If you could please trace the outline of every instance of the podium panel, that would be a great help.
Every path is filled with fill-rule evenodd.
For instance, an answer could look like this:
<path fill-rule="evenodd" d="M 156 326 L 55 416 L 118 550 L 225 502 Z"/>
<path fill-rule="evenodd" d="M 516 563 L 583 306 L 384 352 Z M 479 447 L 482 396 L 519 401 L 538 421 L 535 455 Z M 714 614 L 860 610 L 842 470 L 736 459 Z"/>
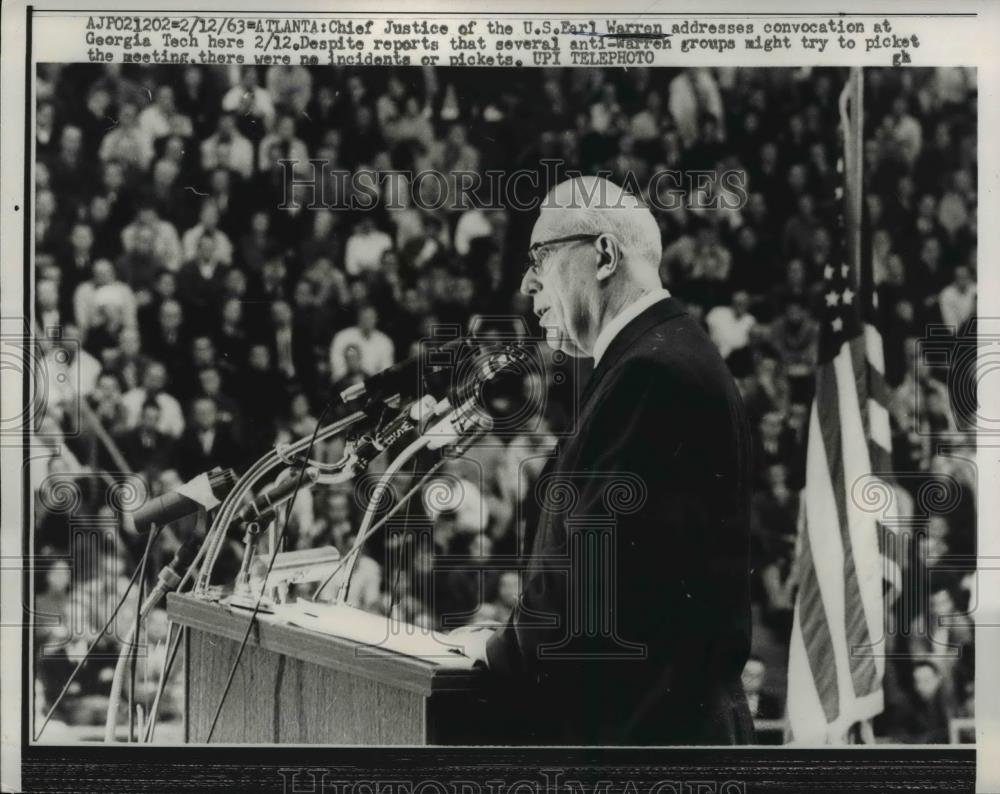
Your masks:
<path fill-rule="evenodd" d="M 211 742 L 215 743 L 264 744 L 402 745 L 495 743 L 499 724 L 496 699 L 489 695 L 485 671 L 414 656 L 294 626 L 273 615 L 259 614 L 241 659 Z M 179 593 L 168 596 L 169 619 L 186 628 L 185 655 L 185 739 L 192 743 L 205 743 L 217 706 L 249 620 L 249 612 Z"/>

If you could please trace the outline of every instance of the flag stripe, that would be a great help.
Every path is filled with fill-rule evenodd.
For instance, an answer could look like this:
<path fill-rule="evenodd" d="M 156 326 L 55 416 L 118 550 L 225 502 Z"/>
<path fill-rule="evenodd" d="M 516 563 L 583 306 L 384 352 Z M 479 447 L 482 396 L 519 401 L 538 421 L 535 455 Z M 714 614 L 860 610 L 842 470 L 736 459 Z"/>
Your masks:
<path fill-rule="evenodd" d="M 871 463 L 872 472 L 886 475 L 891 474 L 892 469 L 891 452 L 873 439 L 868 439 L 868 446 Z"/>
<path fill-rule="evenodd" d="M 867 369 L 869 398 L 884 408 L 888 408 L 890 403 L 891 395 L 890 386 L 886 383 L 884 374 L 870 365 L 870 352 L 869 354 L 869 365 Z M 881 337 L 878 342 L 881 346 Z"/>
<path fill-rule="evenodd" d="M 867 647 L 870 643 L 867 623 L 865 619 L 851 542 L 844 471 L 841 419 L 837 380 L 837 374 L 833 365 L 827 363 L 818 368 L 816 406 L 836 506 L 841 541 L 844 552 L 843 572 L 845 587 L 845 623 L 849 650 L 861 646 Z M 851 676 L 856 694 L 862 694 L 871 690 L 875 672 L 872 660 L 849 653 Z"/>
<path fill-rule="evenodd" d="M 809 540 L 809 533 L 807 529 L 802 534 L 802 540 L 798 620 L 811 672 L 827 722 L 832 723 L 839 715 L 839 690 L 836 673 L 836 665 L 831 663 L 834 658 L 833 642 L 818 582 Z"/>

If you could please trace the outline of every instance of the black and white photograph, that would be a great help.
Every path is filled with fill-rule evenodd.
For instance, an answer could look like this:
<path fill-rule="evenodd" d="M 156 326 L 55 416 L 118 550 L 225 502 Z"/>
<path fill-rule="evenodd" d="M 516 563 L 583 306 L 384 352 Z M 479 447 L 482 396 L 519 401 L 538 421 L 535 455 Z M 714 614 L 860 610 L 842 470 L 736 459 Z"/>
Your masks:
<path fill-rule="evenodd" d="M 328 791 L 345 763 L 353 781 L 380 760 L 350 761 L 353 752 L 384 747 L 399 779 L 423 748 L 440 747 L 434 789 L 450 792 L 463 769 L 519 747 L 527 770 L 506 754 L 496 776 L 550 791 L 548 773 L 663 791 L 789 791 L 830 779 L 829 791 L 853 790 L 869 772 L 882 788 L 898 767 L 910 786 L 926 754 L 925 790 L 984 791 L 985 736 L 996 734 L 995 628 L 996 546 L 985 545 L 997 421 L 990 418 L 990 255 L 979 256 L 980 203 L 994 186 L 995 54 L 940 57 L 958 43 L 926 38 L 935 25 L 996 26 L 990 15 L 829 14 L 621 12 L 419 13 L 318 8 L 311 12 L 157 9 L 28 11 L 27 53 L 18 64 L 24 129 L 4 123 L 4 139 L 24 138 L 24 168 L 4 201 L 4 234 L 24 255 L 4 258 L 3 418 L 4 502 L 4 635 L 5 697 L 19 685 L 19 756 L 58 759 L 23 764 L 18 790 L 201 791 L 170 765 L 250 767 L 210 778 L 212 790 Z M 90 754 L 117 772 L 78 772 Z M 641 783 L 610 768 L 648 764 Z M 852 773 L 829 768 L 842 751 Z M 40 32 L 66 36 L 65 53 Z M 248 783 L 255 762 L 269 780 Z"/>

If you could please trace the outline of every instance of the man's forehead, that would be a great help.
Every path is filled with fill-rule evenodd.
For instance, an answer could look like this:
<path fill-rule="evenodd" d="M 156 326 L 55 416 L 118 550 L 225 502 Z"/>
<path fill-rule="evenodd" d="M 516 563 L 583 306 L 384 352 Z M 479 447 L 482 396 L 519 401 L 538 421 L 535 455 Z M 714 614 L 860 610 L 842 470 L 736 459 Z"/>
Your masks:
<path fill-rule="evenodd" d="M 571 210 L 563 209 L 547 209 L 541 211 L 532 231 L 531 238 L 531 244 L 559 237 L 578 233 L 580 229 L 579 218 Z"/>

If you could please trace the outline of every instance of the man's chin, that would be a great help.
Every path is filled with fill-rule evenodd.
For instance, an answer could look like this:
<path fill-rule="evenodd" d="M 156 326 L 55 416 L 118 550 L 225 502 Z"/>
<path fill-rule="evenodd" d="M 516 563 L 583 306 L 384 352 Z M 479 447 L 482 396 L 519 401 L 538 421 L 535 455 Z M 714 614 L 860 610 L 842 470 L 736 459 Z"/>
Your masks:
<path fill-rule="evenodd" d="M 573 341 L 566 336 L 552 329 L 546 329 L 546 343 L 553 351 L 562 353 L 575 358 L 585 357 L 585 354 L 577 347 Z"/>

